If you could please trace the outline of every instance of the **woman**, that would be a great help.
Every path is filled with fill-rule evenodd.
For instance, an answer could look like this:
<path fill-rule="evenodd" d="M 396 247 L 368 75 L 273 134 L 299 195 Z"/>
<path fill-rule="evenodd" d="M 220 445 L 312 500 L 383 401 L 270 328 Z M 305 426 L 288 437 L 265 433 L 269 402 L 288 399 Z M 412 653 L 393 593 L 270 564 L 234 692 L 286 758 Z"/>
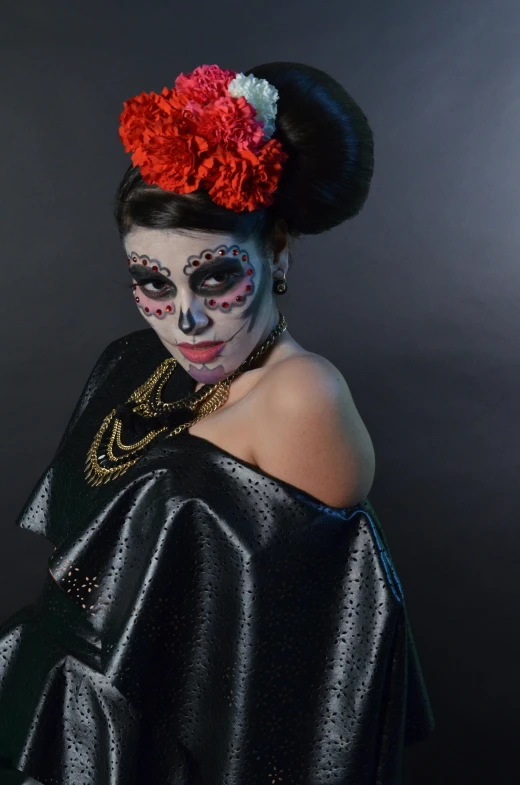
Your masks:
<path fill-rule="evenodd" d="M 367 498 L 374 476 L 374 448 L 342 376 L 327 359 L 304 349 L 291 337 L 275 296 L 286 292 L 291 238 L 325 231 L 358 213 L 367 197 L 372 169 L 372 136 L 365 115 L 339 83 L 318 69 L 294 63 L 271 63 L 241 75 L 214 65 L 199 67 L 160 94 L 144 93 L 125 103 L 119 134 L 133 162 L 119 187 L 114 205 L 134 299 L 148 327 L 113 341 L 101 355 L 83 391 L 53 461 L 41 477 L 16 523 L 54 542 L 47 581 L 38 602 L 19 611 L 0 628 L 0 783 L 40 783 L 44 785 L 221 784 L 347 782 L 395 784 L 401 781 L 403 748 L 433 731 L 434 722 L 399 583 L 381 526 Z"/>

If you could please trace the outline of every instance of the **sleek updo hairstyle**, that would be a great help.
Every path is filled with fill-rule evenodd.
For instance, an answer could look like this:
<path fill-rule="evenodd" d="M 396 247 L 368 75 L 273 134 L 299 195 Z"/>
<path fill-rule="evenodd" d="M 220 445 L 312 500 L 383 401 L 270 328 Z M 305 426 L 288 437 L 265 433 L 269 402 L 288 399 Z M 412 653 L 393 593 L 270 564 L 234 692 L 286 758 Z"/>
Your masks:
<path fill-rule="evenodd" d="M 321 70 L 307 65 L 289 62 L 274 62 L 252 68 L 244 74 L 265 79 L 279 91 L 274 137 L 279 140 L 288 156 L 271 206 L 252 211 L 236 212 L 213 203 L 207 191 L 200 189 L 188 194 L 177 194 L 146 183 L 142 178 L 138 167 L 129 166 L 117 190 L 114 203 L 114 215 L 121 239 L 134 227 L 175 230 L 184 235 L 198 231 L 235 235 L 238 241 L 253 239 L 262 253 L 272 250 L 273 229 L 278 219 L 286 219 L 288 236 L 295 238 L 307 234 L 318 234 L 336 226 L 359 213 L 368 195 L 373 169 L 373 136 L 364 112 L 343 87 L 333 78 Z"/>

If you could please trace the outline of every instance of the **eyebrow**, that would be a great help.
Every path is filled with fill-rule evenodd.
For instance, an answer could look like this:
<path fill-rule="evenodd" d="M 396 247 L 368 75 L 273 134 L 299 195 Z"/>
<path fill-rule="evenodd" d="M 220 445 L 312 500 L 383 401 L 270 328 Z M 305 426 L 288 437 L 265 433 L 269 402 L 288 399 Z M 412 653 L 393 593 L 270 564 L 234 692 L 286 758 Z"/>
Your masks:
<path fill-rule="evenodd" d="M 171 278 L 157 271 L 152 271 L 149 267 L 136 263 L 128 266 L 127 269 L 131 276 L 135 278 L 136 280 L 141 281 L 145 279 L 154 279 L 171 283 L 173 282 Z"/>

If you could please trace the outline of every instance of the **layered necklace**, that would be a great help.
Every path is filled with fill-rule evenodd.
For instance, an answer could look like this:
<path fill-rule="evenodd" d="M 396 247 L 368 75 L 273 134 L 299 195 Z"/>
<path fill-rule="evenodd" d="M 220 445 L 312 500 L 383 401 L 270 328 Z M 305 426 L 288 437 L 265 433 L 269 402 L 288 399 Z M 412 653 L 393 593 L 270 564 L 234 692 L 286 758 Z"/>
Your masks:
<path fill-rule="evenodd" d="M 163 361 L 149 378 L 133 392 L 124 404 L 118 404 L 104 419 L 88 451 L 85 466 L 85 477 L 88 484 L 95 486 L 105 483 L 122 475 L 141 458 L 147 447 L 162 434 L 167 438 L 173 437 L 222 406 L 228 399 L 231 383 L 236 377 L 251 367 L 255 361 L 271 347 L 288 325 L 285 318 L 280 311 L 277 325 L 260 348 L 256 349 L 237 369 L 224 379 L 213 385 L 206 384 L 198 391 L 177 401 L 166 402 L 161 399 L 161 392 L 178 364 L 177 360 L 171 357 Z M 130 444 L 123 442 L 122 427 L 138 435 L 138 439 Z"/>

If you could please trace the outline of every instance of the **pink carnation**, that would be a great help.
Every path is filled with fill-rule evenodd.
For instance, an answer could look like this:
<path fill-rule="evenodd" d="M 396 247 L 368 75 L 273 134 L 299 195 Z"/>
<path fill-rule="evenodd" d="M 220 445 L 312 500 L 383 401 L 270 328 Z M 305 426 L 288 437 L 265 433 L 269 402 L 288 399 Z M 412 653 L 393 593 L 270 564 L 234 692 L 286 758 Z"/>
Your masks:
<path fill-rule="evenodd" d="M 220 98 L 228 95 L 227 86 L 231 80 L 236 77 L 236 72 L 231 70 L 223 69 L 216 65 L 203 65 L 196 68 L 190 73 L 186 75 L 182 73 L 175 79 L 175 88 L 179 94 L 185 93 L 189 94 L 189 97 L 203 106 Z"/>
<path fill-rule="evenodd" d="M 202 110 L 197 122 L 197 133 L 207 139 L 209 144 L 244 147 L 255 150 L 262 140 L 263 132 L 263 125 L 255 120 L 256 110 L 243 97 L 233 98 L 229 94 L 224 97 L 220 98 Z"/>

